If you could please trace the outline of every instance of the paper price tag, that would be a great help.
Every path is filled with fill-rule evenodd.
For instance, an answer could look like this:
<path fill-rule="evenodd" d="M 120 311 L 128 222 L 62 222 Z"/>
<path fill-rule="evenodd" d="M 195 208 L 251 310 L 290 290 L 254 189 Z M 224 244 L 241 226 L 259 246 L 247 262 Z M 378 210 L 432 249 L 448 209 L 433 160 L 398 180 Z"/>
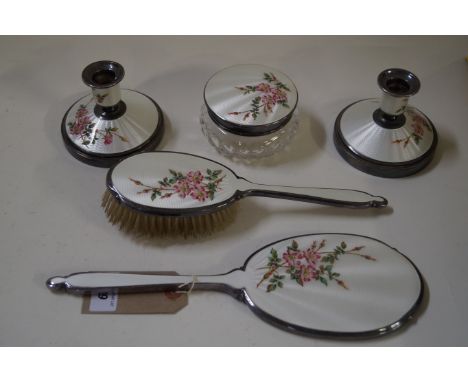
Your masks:
<path fill-rule="evenodd" d="M 87 294 L 83 296 L 83 300 L 81 314 L 173 314 L 184 308 L 188 303 L 188 295 L 185 293 L 169 292 L 149 293 L 124 293 L 118 294 L 118 289 L 110 289 L 104 290 L 100 293 Z M 145 274 L 154 274 L 177 275 L 175 272 L 145 272 Z"/>
<path fill-rule="evenodd" d="M 89 309 L 90 312 L 114 312 L 117 310 L 118 300 L 118 293 L 117 289 L 110 289 L 107 291 L 103 291 L 94 293 L 91 295 Z"/>

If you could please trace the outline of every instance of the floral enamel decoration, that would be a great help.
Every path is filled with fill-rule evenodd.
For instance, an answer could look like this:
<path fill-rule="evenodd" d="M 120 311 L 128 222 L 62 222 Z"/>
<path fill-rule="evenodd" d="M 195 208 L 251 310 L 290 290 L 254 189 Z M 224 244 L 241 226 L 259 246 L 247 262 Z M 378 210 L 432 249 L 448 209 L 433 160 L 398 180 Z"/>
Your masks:
<path fill-rule="evenodd" d="M 101 103 L 103 102 L 108 95 L 109 94 L 95 94 L 95 96 L 98 102 Z"/>
<path fill-rule="evenodd" d="M 257 288 L 263 283 L 267 281 L 268 285 L 266 291 L 271 292 L 278 288 L 282 288 L 287 277 L 303 287 L 307 283 L 318 281 L 327 287 L 330 281 L 334 281 L 340 286 L 345 289 L 349 289 L 341 277 L 341 274 L 335 271 L 334 267 L 341 256 L 357 256 L 370 261 L 377 261 L 374 257 L 359 253 L 365 246 L 357 246 L 347 250 L 347 244 L 343 241 L 332 250 L 324 250 L 326 244 L 326 240 L 318 241 L 314 240 L 308 248 L 300 249 L 297 242 L 293 240 L 284 253 L 280 256 L 277 250 L 272 247 L 268 261 L 267 266 L 259 269 L 267 269 L 261 280 L 257 283 Z"/>
<path fill-rule="evenodd" d="M 410 112 L 408 113 L 411 118 L 411 127 L 413 132 L 405 138 L 392 141 L 391 143 L 402 144 L 404 148 L 408 145 L 408 143 L 412 140 L 418 145 L 423 138 L 424 134 L 426 130 L 430 132 L 431 130 L 429 123 L 421 116 Z"/>
<path fill-rule="evenodd" d="M 221 170 L 215 170 L 207 169 L 205 174 L 198 170 L 193 170 L 186 173 L 187 174 L 169 169 L 170 175 L 158 181 L 156 186 L 147 185 L 137 179 L 129 178 L 135 185 L 143 187 L 137 194 L 150 194 L 151 200 L 169 198 L 175 195 L 183 199 L 187 197 L 203 202 L 208 199 L 213 200 L 216 193 L 221 189 L 220 185 L 225 177 Z"/>
<path fill-rule="evenodd" d="M 97 140 L 102 140 L 105 145 L 110 145 L 113 141 L 113 137 L 116 136 L 123 142 L 128 142 L 128 140 L 122 135 L 118 133 L 118 127 L 108 127 L 104 129 L 96 129 L 86 105 L 81 104 L 76 112 L 74 122 L 69 122 L 68 125 L 69 131 L 71 135 L 79 137 L 82 145 L 87 146 L 96 144 Z"/>
<path fill-rule="evenodd" d="M 242 91 L 244 95 L 253 94 L 257 94 L 251 101 L 251 107 L 249 110 L 228 112 L 229 115 L 243 115 L 243 120 L 250 118 L 256 119 L 261 111 L 266 115 L 272 112 L 274 106 L 279 105 L 286 108 L 289 108 L 288 101 L 288 96 L 287 92 L 291 91 L 284 83 L 280 82 L 274 74 L 272 72 L 268 73 L 264 73 L 264 82 L 254 85 L 248 85 L 236 87 L 236 89 Z"/>

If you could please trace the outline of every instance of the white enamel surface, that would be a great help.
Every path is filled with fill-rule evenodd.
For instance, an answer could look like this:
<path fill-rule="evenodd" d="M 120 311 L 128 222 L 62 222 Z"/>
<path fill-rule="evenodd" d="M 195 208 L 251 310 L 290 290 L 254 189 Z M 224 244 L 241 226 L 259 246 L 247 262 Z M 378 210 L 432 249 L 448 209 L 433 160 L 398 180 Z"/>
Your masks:
<path fill-rule="evenodd" d="M 327 234 L 323 235 L 313 235 L 295 239 L 301 249 L 310 246 L 314 240 L 326 240 L 326 245 L 323 250 L 331 250 L 345 240 L 349 248 L 364 245 L 360 253 L 374 257 L 377 261 L 370 261 L 354 255 L 341 255 L 333 270 L 341 274 L 341 278 L 350 289 L 345 289 L 332 281 L 326 286 L 316 280 L 306 284 L 302 287 L 287 275 L 283 281 L 285 286 L 270 292 L 266 291 L 267 281 L 257 288 L 257 284 L 261 279 L 266 270 L 258 268 L 266 267 L 272 246 L 281 255 L 291 243 L 291 239 L 275 244 L 256 254 L 249 262 L 246 269 L 246 290 L 254 304 L 266 312 L 286 322 L 312 329 L 343 332 L 356 332 L 373 330 L 385 327 L 397 321 L 409 311 L 420 295 L 420 279 L 415 269 L 408 260 L 395 250 L 373 239 L 343 234 Z"/>
<path fill-rule="evenodd" d="M 409 100 L 409 96 L 401 97 L 397 97 L 386 92 L 383 92 L 380 103 L 380 109 L 386 113 L 392 115 L 398 115 L 403 114 L 405 110 Z"/>
<path fill-rule="evenodd" d="M 326 199 L 341 201 L 346 201 L 362 203 L 366 203 L 373 200 L 382 201 L 384 198 L 377 196 L 373 197 L 373 196 L 361 191 L 344 189 L 309 187 L 300 187 L 276 185 L 267 185 L 257 184 L 240 179 L 239 182 L 239 189 L 244 191 L 252 189 L 278 192 L 282 192 L 290 194 L 294 194 Z"/>
<path fill-rule="evenodd" d="M 230 170 L 218 164 L 211 161 L 193 156 L 176 153 L 160 152 L 151 152 L 135 155 L 120 162 L 114 169 L 112 173 L 112 182 L 115 189 L 123 196 L 129 200 L 138 204 L 151 207 L 175 209 L 182 208 L 193 208 L 216 204 L 231 197 L 236 191 L 236 177 Z M 200 170 L 203 174 L 207 169 L 214 170 L 222 170 L 221 176 L 226 175 L 220 184 L 220 188 L 215 194 L 213 200 L 208 198 L 204 201 L 200 201 L 189 196 L 182 198 L 176 193 L 168 198 L 163 198 L 158 197 L 152 201 L 149 193 L 137 193 L 145 187 L 137 185 L 128 178 L 130 178 L 141 181 L 143 183 L 150 186 L 157 186 L 159 181 L 166 177 L 171 177 L 169 169 L 186 174 L 191 171 L 195 171 Z"/>
<path fill-rule="evenodd" d="M 250 125 L 262 125 L 275 122 L 287 116 L 296 106 L 298 97 L 296 87 L 288 76 L 276 69 L 261 65 L 244 64 L 226 68 L 218 72 L 209 79 L 206 85 L 204 94 L 206 102 L 210 109 L 222 119 L 231 122 L 248 127 Z M 284 107 L 278 104 L 273 107 L 272 112 L 266 114 L 262 110 L 256 119 L 250 118 L 244 120 L 242 115 L 232 115 L 228 113 L 249 110 L 253 99 L 262 94 L 259 92 L 245 94 L 235 87 L 253 86 L 266 82 L 263 77 L 265 73 L 273 73 L 279 81 L 288 87 L 290 91 L 286 91 L 289 108 Z"/>
<path fill-rule="evenodd" d="M 185 284 L 193 281 L 193 276 L 171 275 L 154 275 L 144 274 L 122 273 L 100 272 L 91 272 L 89 273 L 80 273 L 71 275 L 66 277 L 65 281 L 70 287 L 75 288 L 122 288 L 143 285 L 174 284 Z"/>
<path fill-rule="evenodd" d="M 260 190 L 283 192 L 298 195 L 298 197 L 307 196 L 340 201 L 360 202 L 365 203 L 373 200 L 382 201 L 381 197 L 374 197 L 360 191 L 328 188 L 300 187 L 256 184 L 236 177 L 228 168 L 207 159 L 181 153 L 161 152 L 151 152 L 134 155 L 122 161 L 113 169 L 111 178 L 113 187 L 121 196 L 139 205 L 160 208 L 175 209 L 193 208 L 207 206 L 219 203 L 232 197 L 237 190 L 243 191 L 255 189 Z M 185 176 L 190 172 L 200 171 L 205 177 L 208 169 L 212 171 L 221 171 L 218 177 L 223 178 L 212 198 L 207 197 L 202 201 L 189 194 L 181 196 L 175 186 L 165 186 L 166 190 L 161 190 L 161 194 L 170 193 L 170 197 L 164 198 L 159 195 L 152 199 L 152 188 L 160 186 L 159 182 L 166 177 L 171 178 L 171 169 Z M 201 183 L 206 185 L 209 181 L 205 178 Z"/>
<path fill-rule="evenodd" d="M 376 99 L 372 99 L 359 102 L 353 105 L 343 113 L 340 124 L 342 134 L 345 141 L 354 151 L 369 158 L 384 162 L 392 162 L 392 163 L 409 161 L 418 158 L 430 149 L 433 139 L 433 133 L 425 129 L 423 138 L 417 143 L 411 139 L 407 145 L 400 144 L 391 142 L 400 139 L 405 139 L 413 133 L 408 112 L 416 113 L 426 120 L 427 120 L 417 109 L 410 107 L 404 112 L 407 121 L 405 125 L 397 129 L 390 129 L 384 128 L 376 124 L 372 118 L 373 112 L 380 107 L 380 101 Z"/>
<path fill-rule="evenodd" d="M 121 91 L 123 100 L 127 107 L 125 114 L 121 117 L 115 120 L 102 120 L 96 117 L 93 111 L 96 103 L 91 95 L 85 97 L 80 100 L 69 111 L 66 119 L 67 133 L 72 142 L 82 150 L 90 153 L 109 154 L 114 154 L 124 152 L 132 149 L 140 145 L 149 139 L 154 132 L 158 123 L 159 117 L 156 107 L 149 98 L 135 91 L 123 89 Z M 85 145 L 81 135 L 70 133 L 69 123 L 74 123 L 76 114 L 81 105 L 85 105 L 94 126 L 92 132 L 91 138 L 95 136 L 99 138 L 96 142 Z M 104 132 L 109 128 L 117 129 L 112 137 L 112 143 L 105 143 L 105 139 L 98 131 Z M 119 138 L 119 135 L 125 138 L 123 139 Z"/>
<path fill-rule="evenodd" d="M 241 271 L 237 271 L 224 275 L 205 275 L 201 276 L 193 275 L 164 275 L 135 273 L 117 272 L 87 272 L 72 274 L 65 277 L 60 276 L 54 277 L 51 281 L 56 284 L 66 283 L 68 287 L 72 289 L 113 288 L 119 288 L 124 292 L 126 287 L 143 286 L 155 286 L 163 284 L 189 285 L 193 283 L 220 283 L 227 284 L 234 288 L 239 289 L 245 285 L 245 272 Z"/>
<path fill-rule="evenodd" d="M 104 107 L 108 107 L 116 105 L 121 99 L 121 93 L 119 84 L 116 85 L 109 88 L 93 88 L 91 93 L 95 96 L 96 103 Z"/>

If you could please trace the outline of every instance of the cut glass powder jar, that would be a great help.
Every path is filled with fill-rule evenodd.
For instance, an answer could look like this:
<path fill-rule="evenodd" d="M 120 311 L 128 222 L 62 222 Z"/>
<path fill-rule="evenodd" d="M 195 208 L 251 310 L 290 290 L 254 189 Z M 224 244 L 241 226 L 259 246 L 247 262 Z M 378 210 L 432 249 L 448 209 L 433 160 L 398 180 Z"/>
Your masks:
<path fill-rule="evenodd" d="M 242 159 L 246 160 L 267 157 L 280 151 L 288 145 L 296 133 L 299 123 L 297 108 L 298 98 L 298 92 L 292 80 L 283 73 L 275 69 L 262 65 L 245 64 L 228 67 L 213 75 L 207 82 L 204 91 L 204 104 L 201 111 L 200 121 L 203 133 L 217 150 L 221 154 L 232 159 Z"/>

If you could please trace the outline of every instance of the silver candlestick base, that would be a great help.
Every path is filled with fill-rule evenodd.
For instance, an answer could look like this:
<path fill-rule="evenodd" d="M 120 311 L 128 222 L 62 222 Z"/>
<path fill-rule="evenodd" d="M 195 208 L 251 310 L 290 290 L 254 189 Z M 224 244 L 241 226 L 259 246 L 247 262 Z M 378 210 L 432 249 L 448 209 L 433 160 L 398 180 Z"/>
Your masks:
<path fill-rule="evenodd" d="M 424 168 L 433 158 L 438 141 L 436 129 L 427 116 L 414 107 L 408 105 L 409 97 L 417 93 L 420 87 L 420 80 L 412 73 L 403 69 L 387 69 L 378 75 L 378 83 L 383 93 L 381 99 L 367 99 L 355 102 L 342 110 L 335 121 L 334 134 L 334 140 L 336 148 L 341 155 L 349 164 L 362 171 L 376 176 L 392 178 L 408 176 L 417 172 Z"/>
<path fill-rule="evenodd" d="M 64 116 L 61 127 L 63 140 L 69 152 L 76 158 L 88 164 L 101 167 L 109 167 L 126 157 L 138 152 L 151 151 L 157 146 L 162 138 L 164 129 L 162 111 L 156 102 L 147 95 L 133 90 L 121 89 L 119 84 L 124 76 L 124 68 L 118 63 L 111 61 L 98 61 L 89 65 L 83 70 L 82 77 L 84 83 L 92 89 L 92 94 L 83 97 L 76 101 L 67 111 Z"/>

